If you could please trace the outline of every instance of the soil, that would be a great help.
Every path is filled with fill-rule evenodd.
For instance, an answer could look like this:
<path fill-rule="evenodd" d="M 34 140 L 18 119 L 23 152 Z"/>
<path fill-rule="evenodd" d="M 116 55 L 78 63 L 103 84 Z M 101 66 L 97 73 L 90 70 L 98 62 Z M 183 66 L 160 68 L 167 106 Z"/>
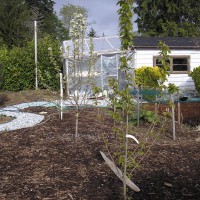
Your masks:
<path fill-rule="evenodd" d="M 13 118 L 8 116 L 2 115 L 0 115 L 0 124 L 3 124 L 9 122 L 13 120 Z"/>
<path fill-rule="evenodd" d="M 79 116 L 78 136 L 75 140 L 75 110 L 66 110 L 63 116 L 63 120 L 60 120 L 59 111 L 55 108 L 34 107 L 28 108 L 22 111 L 37 113 L 42 112 L 46 112 L 44 121 L 34 127 L 0 133 L 0 200 L 97 200 L 112 200 L 123 199 L 122 194 L 122 183 L 113 173 L 102 158 L 99 152 L 102 151 L 109 157 L 108 149 L 105 144 L 109 144 L 110 153 L 117 151 L 119 147 L 112 132 L 113 121 L 109 115 L 107 109 L 101 109 L 98 117 L 97 110 L 93 108 L 82 109 Z M 200 123 L 200 103 L 181 103 L 181 124 L 176 123 L 176 140 L 172 140 L 172 132 L 171 121 L 167 119 L 165 125 L 158 122 L 154 128 L 154 135 L 146 134 L 152 125 L 146 122 L 141 122 L 139 127 L 133 127 L 134 134 L 140 142 L 146 140 L 144 151 L 145 155 L 136 158 L 141 167 L 134 169 L 131 179 L 140 189 L 141 191 L 137 193 L 128 189 L 128 195 L 131 199 L 138 200 L 198 200 L 200 196 L 200 143 L 196 139 L 200 137 L 200 132 L 196 129 Z M 54 99 L 56 98 L 56 94 L 49 91 L 24 91 L 19 93 L 8 93 L 0 94 L 1 107 L 18 103 Z M 130 152 L 139 147 L 130 142 L 129 150 Z M 166 105 L 161 105 L 159 111 L 166 109 Z M 148 109 L 155 109 L 154 105 L 147 105 Z M 134 168 L 132 167 L 129 172 Z"/>

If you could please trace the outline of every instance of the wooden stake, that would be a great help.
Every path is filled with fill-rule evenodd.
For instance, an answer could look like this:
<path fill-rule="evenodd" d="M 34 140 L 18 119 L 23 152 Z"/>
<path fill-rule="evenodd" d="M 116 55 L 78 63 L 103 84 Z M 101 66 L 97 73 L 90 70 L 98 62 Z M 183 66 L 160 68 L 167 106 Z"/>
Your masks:
<path fill-rule="evenodd" d="M 178 122 L 179 126 L 181 123 L 181 119 L 180 106 L 180 102 L 178 102 Z"/>
<path fill-rule="evenodd" d="M 107 157 L 106 156 L 103 152 L 100 151 L 100 153 L 103 158 L 108 165 L 118 178 L 122 181 L 123 181 L 123 174 L 121 170 Z M 138 188 L 127 176 L 125 176 L 126 180 L 125 178 L 127 186 L 129 186 L 132 190 L 136 192 L 140 192 L 139 186 Z"/>

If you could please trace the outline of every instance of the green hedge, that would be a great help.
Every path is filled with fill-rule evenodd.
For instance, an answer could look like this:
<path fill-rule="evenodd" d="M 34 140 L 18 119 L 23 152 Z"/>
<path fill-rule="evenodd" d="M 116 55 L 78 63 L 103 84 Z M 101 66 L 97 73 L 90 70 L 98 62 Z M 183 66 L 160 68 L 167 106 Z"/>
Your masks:
<path fill-rule="evenodd" d="M 21 48 L 15 47 L 11 49 L 8 49 L 4 46 L 0 48 L 0 62 L 1 66 L 0 73 L 0 77 L 2 76 L 0 87 L 1 85 L 1 90 L 17 91 L 29 89 L 35 89 L 35 72 L 34 49 L 34 40 L 27 43 L 26 47 Z M 57 62 L 61 63 L 60 50 L 60 44 L 49 36 L 46 36 L 38 41 L 38 85 L 40 89 L 48 89 L 57 90 L 59 87 L 59 81 L 58 72 L 55 68 L 51 61 L 48 48 L 51 47 L 53 50 L 53 54 Z M 60 69 L 63 67 L 60 65 Z"/>

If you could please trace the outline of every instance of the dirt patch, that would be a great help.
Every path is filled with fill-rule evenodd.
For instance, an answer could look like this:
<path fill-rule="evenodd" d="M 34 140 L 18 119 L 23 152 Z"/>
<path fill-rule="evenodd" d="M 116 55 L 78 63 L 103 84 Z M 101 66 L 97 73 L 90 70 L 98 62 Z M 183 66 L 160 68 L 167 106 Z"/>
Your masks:
<path fill-rule="evenodd" d="M 57 100 L 59 97 L 59 93 L 55 91 L 43 90 L 30 90 L 28 91 L 10 92 L 11 91 L 4 92 L 0 92 L 0 107 L 4 107 L 9 105 L 13 105 L 21 103 L 36 101 L 48 101 Z"/>
<path fill-rule="evenodd" d="M 13 120 L 13 118 L 8 116 L 0 115 L 0 124 L 3 124 L 9 122 Z"/>
<path fill-rule="evenodd" d="M 8 132 L 0 133 L 0 199 L 5 200 L 39 200 L 84 199 L 91 200 L 95 199 L 112 200 L 122 199 L 122 183 L 118 180 L 105 163 L 100 155 L 99 151 L 106 151 L 102 137 L 102 132 L 109 136 L 112 131 L 112 126 L 113 122 L 106 111 L 101 109 L 101 117 L 98 118 L 96 109 L 85 109 L 81 112 L 79 120 L 79 137 L 76 141 L 74 137 L 75 129 L 75 110 L 69 110 L 64 113 L 63 120 L 61 121 L 57 109 L 53 108 L 48 108 L 39 107 L 35 108 L 28 108 L 23 111 L 38 113 L 46 112 L 44 121 L 39 125 L 29 128 Z M 177 127 L 177 140 L 173 142 L 170 121 L 169 121 L 159 138 L 151 148 L 144 160 L 140 164 L 140 168 L 134 172 L 132 179 L 140 188 L 142 192 L 136 193 L 128 190 L 129 195 L 132 199 L 145 200 L 163 199 L 182 200 L 198 199 L 200 195 L 200 143 L 194 140 L 200 136 L 199 132 L 195 130 L 195 126 L 183 125 Z M 185 102 L 184 107 L 185 111 L 184 118 L 188 115 L 191 120 L 193 115 L 199 108 L 199 104 L 190 104 L 188 108 Z M 149 124 L 144 123 L 135 129 L 137 137 L 141 137 L 149 127 Z M 199 115 L 195 114 L 195 119 L 200 118 L 200 111 Z M 111 143 L 114 139 L 110 138 Z"/>
<path fill-rule="evenodd" d="M 197 102 L 186 102 L 182 103 L 180 102 L 178 107 L 178 103 L 175 103 L 175 118 L 177 122 L 178 120 L 178 112 L 180 116 L 180 122 L 184 124 L 187 124 L 194 127 L 199 125 L 200 123 L 200 102 L 196 103 Z M 170 112 L 171 108 L 166 104 L 161 104 L 157 105 L 158 112 L 161 113 L 167 110 L 169 110 Z M 154 110 L 156 109 L 156 105 L 154 104 L 146 104 L 142 106 L 146 109 Z"/>

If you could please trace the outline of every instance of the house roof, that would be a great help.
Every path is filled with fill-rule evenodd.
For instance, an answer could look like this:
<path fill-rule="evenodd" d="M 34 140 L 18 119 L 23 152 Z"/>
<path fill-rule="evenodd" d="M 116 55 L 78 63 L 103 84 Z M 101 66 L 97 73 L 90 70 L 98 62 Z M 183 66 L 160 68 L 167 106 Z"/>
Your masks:
<path fill-rule="evenodd" d="M 170 49 L 200 49 L 200 37 L 151 37 L 135 36 L 134 39 L 134 44 L 133 48 L 143 48 L 148 49 L 157 48 L 159 42 L 161 41 L 165 42 L 165 44 L 169 46 Z"/>
<path fill-rule="evenodd" d="M 150 37 L 138 36 L 134 36 L 134 42 L 133 49 L 158 49 L 158 43 L 161 41 L 165 42 L 169 47 L 171 50 L 176 49 L 200 49 L 200 37 Z M 121 43 L 119 36 L 112 36 L 108 37 L 105 37 L 93 38 L 94 48 L 94 52 L 99 54 L 99 55 L 103 54 L 107 54 L 120 53 Z M 74 50 L 73 42 L 70 40 L 66 40 L 68 41 L 63 41 L 63 56 L 65 56 L 65 54 L 68 54 L 67 47 L 71 47 L 69 52 L 70 56 L 73 56 L 73 48 Z M 84 47 L 83 47 L 85 56 L 86 55 L 88 55 L 90 50 L 90 39 L 85 37 L 84 42 Z"/>

